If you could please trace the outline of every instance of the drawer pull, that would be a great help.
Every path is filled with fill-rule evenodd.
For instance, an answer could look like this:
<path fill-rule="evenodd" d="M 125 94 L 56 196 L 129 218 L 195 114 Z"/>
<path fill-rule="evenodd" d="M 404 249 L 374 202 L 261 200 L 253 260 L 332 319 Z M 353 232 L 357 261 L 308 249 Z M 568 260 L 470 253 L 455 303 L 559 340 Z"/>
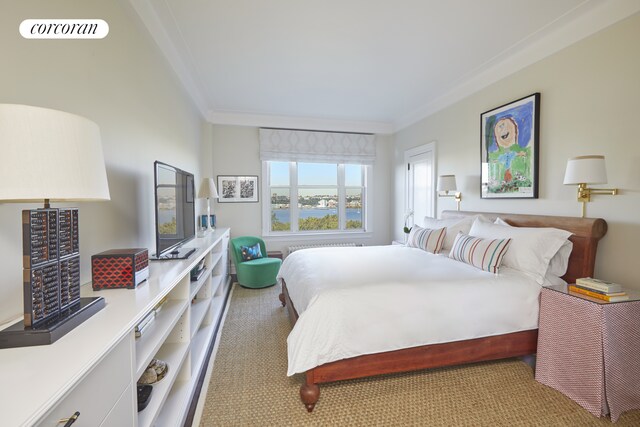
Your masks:
<path fill-rule="evenodd" d="M 79 410 L 78 412 L 77 410 L 72 416 L 68 418 L 60 419 L 58 422 L 58 424 L 63 423 L 65 423 L 63 427 L 69 427 L 79 418 L 80 414 Z"/>

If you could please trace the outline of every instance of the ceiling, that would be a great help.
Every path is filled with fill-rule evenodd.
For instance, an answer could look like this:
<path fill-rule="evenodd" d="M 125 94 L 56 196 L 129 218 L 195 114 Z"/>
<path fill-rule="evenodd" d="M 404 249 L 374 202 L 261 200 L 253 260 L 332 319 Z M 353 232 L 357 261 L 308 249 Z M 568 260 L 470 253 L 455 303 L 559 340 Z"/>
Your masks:
<path fill-rule="evenodd" d="M 640 10 L 639 0 L 315 0 L 129 0 L 206 119 L 214 123 L 380 133 L 390 133 L 407 126 L 508 75 Z"/>

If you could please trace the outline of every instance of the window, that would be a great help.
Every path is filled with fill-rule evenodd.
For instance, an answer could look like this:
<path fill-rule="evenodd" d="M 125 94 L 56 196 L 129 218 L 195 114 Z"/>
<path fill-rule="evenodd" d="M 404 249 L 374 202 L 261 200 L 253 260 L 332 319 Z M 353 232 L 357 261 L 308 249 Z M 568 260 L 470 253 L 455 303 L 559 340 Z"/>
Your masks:
<path fill-rule="evenodd" d="M 265 191 L 268 191 L 263 200 L 271 200 L 267 220 L 263 226 L 265 235 L 271 234 L 305 232 L 311 233 L 362 232 L 367 230 L 366 200 L 367 196 L 367 176 L 370 172 L 370 166 L 354 164 L 298 162 L 264 161 Z"/>

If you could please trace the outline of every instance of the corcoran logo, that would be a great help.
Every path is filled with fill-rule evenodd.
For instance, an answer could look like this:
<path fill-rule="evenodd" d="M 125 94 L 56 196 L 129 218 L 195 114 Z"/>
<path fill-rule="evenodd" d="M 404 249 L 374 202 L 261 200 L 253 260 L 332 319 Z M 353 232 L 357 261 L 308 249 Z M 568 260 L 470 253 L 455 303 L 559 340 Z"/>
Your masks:
<path fill-rule="evenodd" d="M 22 37 L 29 39 L 101 39 L 107 36 L 110 27 L 106 21 L 99 19 L 25 19 L 20 25 L 19 30 Z"/>

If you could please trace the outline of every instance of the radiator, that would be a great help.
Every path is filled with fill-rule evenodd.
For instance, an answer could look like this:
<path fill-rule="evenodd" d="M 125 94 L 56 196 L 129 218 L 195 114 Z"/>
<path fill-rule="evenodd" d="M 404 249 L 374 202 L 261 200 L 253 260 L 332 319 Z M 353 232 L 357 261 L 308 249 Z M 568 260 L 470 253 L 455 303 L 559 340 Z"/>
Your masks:
<path fill-rule="evenodd" d="M 298 250 L 303 249 L 311 248 L 332 247 L 351 247 L 362 246 L 362 244 L 351 243 L 326 243 L 314 244 L 296 245 L 288 247 L 288 255 Z"/>

